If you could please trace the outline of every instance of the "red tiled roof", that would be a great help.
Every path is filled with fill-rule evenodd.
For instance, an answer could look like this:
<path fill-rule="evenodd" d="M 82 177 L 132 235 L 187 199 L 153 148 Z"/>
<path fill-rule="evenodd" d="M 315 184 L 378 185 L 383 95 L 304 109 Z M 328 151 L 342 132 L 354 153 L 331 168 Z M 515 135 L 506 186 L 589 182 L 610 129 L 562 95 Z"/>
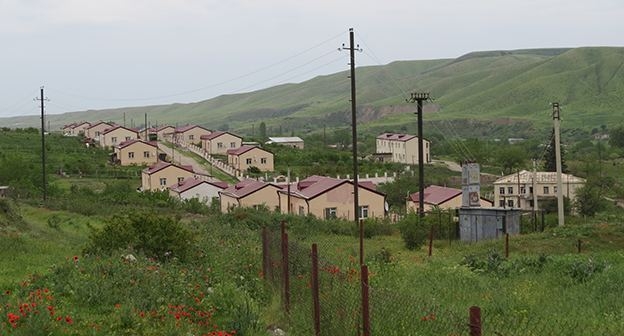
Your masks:
<path fill-rule="evenodd" d="M 238 148 L 232 149 L 227 150 L 227 154 L 230 155 L 234 155 L 238 156 L 246 152 L 255 148 L 272 154 L 272 153 L 266 150 L 256 146 L 246 145 L 244 145 Z"/>
<path fill-rule="evenodd" d="M 200 128 L 208 132 L 210 132 L 211 131 L 203 127 L 196 125 L 185 125 L 187 126 L 182 126 L 175 128 L 175 133 L 183 133 L 194 128 Z"/>
<path fill-rule="evenodd" d="M 271 183 L 267 183 L 251 179 L 247 179 L 239 182 L 234 185 L 230 186 L 226 189 L 221 192 L 221 193 L 230 195 L 235 198 L 242 198 L 264 188 L 270 186 L 274 187 L 278 189 L 280 188 L 278 186 Z"/>
<path fill-rule="evenodd" d="M 81 126 L 85 124 L 87 124 L 90 128 L 91 124 L 89 122 L 83 121 L 84 122 L 76 123 L 74 127 L 74 128 L 77 127 Z"/>
<path fill-rule="evenodd" d="M 353 182 L 349 180 L 344 180 L 315 175 L 302 180 L 295 185 L 291 185 L 291 194 L 299 196 L 306 199 L 312 199 L 345 183 L 353 185 Z M 379 194 L 386 196 L 377 190 L 372 182 L 358 182 L 358 186 Z M 287 193 L 286 187 L 281 191 Z"/>
<path fill-rule="evenodd" d="M 111 123 L 103 122 L 104 121 L 100 121 L 94 124 L 90 125 L 90 127 L 88 127 L 88 129 L 93 128 L 99 125 L 104 124 L 108 125 L 110 127 L 114 127 L 115 124 Z"/>
<path fill-rule="evenodd" d="M 203 180 L 190 178 L 192 179 L 185 179 L 181 182 L 177 183 L 169 188 L 175 192 L 180 193 L 191 189 L 202 184 L 207 184 L 212 185 L 221 189 L 227 188 L 227 182 L 224 187 L 222 182 L 211 182 Z"/>
<path fill-rule="evenodd" d="M 216 138 L 220 136 L 225 134 L 229 134 L 240 139 L 242 139 L 241 137 L 226 131 L 215 131 L 209 134 L 201 135 L 200 139 L 201 138 L 203 140 L 211 140 Z"/>
<path fill-rule="evenodd" d="M 440 205 L 449 200 L 461 194 L 463 190 L 433 185 L 424 189 L 424 203 L 429 204 L 436 205 Z M 410 195 L 409 199 L 414 202 L 419 202 L 419 191 Z"/>
<path fill-rule="evenodd" d="M 102 132 L 102 134 L 106 134 L 118 129 L 124 129 L 134 133 L 137 133 L 137 131 L 135 130 L 124 127 L 124 126 L 117 125 L 110 128 L 106 129 Z"/>
<path fill-rule="evenodd" d="M 121 149 L 129 146 L 136 143 L 144 143 L 146 144 L 157 148 L 156 142 L 148 142 L 138 139 L 134 139 L 130 140 L 122 142 L 116 146 L 117 148 Z"/>
<path fill-rule="evenodd" d="M 157 127 L 153 127 L 149 129 L 149 131 L 158 132 L 159 132 L 167 128 L 171 128 L 176 129 L 172 126 L 168 125 L 164 125 Z"/>
<path fill-rule="evenodd" d="M 157 172 L 170 166 L 176 167 L 180 169 L 186 170 L 192 173 L 194 173 L 192 166 L 188 166 L 184 165 L 180 166 L 167 162 L 163 162 L 161 161 L 143 170 L 143 172 L 144 172 L 150 175 Z"/>

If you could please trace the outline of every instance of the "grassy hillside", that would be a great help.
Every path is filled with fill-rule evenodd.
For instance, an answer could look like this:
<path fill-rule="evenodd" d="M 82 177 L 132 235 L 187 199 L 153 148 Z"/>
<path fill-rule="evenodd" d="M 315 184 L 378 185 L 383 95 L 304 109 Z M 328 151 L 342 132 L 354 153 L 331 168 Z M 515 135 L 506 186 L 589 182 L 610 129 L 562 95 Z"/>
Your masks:
<path fill-rule="evenodd" d="M 624 104 L 624 48 L 610 47 L 589 47 L 585 48 L 475 52 L 453 59 L 418 61 L 400 61 L 381 66 L 362 67 L 357 69 L 357 80 L 359 119 L 365 130 L 369 127 L 382 127 L 393 129 L 412 121 L 415 105 L 404 103 L 411 90 L 429 91 L 435 99 L 434 104 L 428 107 L 426 120 L 482 120 L 486 123 L 478 127 L 479 132 L 501 119 L 508 123 L 525 122 L 536 127 L 542 127 L 550 122 L 550 102 L 559 101 L 563 108 L 563 119 L 568 128 L 590 128 L 617 121 Z M 250 136 L 253 127 L 264 121 L 272 134 L 277 135 L 279 129 L 286 135 L 294 131 L 298 136 L 326 127 L 342 127 L 350 124 L 350 86 L 347 71 L 325 76 L 320 76 L 299 84 L 285 84 L 249 93 L 225 95 L 197 103 L 139 107 L 72 113 L 50 116 L 51 123 L 55 126 L 74 121 L 103 119 L 121 122 L 125 112 L 127 118 L 142 120 L 145 112 L 152 122 L 175 124 L 196 123 L 215 129 L 231 129 Z M 0 120 L 3 125 L 16 126 L 37 125 L 37 117 L 19 117 Z"/>

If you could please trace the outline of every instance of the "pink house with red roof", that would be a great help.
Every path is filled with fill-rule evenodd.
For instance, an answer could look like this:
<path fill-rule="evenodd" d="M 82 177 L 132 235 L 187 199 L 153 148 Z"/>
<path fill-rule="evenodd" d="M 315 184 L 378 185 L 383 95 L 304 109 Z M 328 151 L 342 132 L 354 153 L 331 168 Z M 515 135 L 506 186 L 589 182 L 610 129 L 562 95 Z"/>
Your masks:
<path fill-rule="evenodd" d="M 418 163 L 418 137 L 413 135 L 392 133 L 383 133 L 376 138 L 376 156 L 381 157 L 389 157 L 392 162 L 414 165 Z M 431 163 L 430 150 L 430 142 L 423 138 L 423 159 L 425 163 Z"/>
<path fill-rule="evenodd" d="M 349 180 L 336 179 L 322 176 L 312 176 L 290 186 L 290 196 L 287 188 L 278 191 L 280 209 L 281 213 L 289 213 L 303 215 L 313 215 L 322 219 L 342 218 L 348 220 L 354 220 L 354 207 L 353 182 Z M 374 218 L 383 218 L 385 214 L 385 194 L 376 190 L 374 184 L 368 183 L 359 183 L 358 193 L 359 219 Z"/>
<path fill-rule="evenodd" d="M 175 128 L 173 136 L 174 137 L 173 142 L 178 143 L 197 144 L 201 142 L 201 136 L 206 135 L 211 133 L 211 131 L 203 127 L 196 125 L 188 125 Z"/>
<path fill-rule="evenodd" d="M 99 141 L 101 147 L 113 147 L 123 142 L 132 140 L 139 139 L 138 131 L 118 125 L 109 128 L 105 130 L 101 133 Z"/>
<path fill-rule="evenodd" d="M 424 189 L 424 206 L 423 208 L 425 212 L 430 211 L 436 207 L 443 209 L 459 209 L 462 205 L 462 190 L 460 189 L 432 185 Z M 419 197 L 420 193 L 416 192 L 408 196 L 406 203 L 406 210 L 409 211 L 418 212 L 419 206 Z M 493 203 L 481 197 L 480 206 L 485 208 L 488 207 L 492 207 Z"/>
<path fill-rule="evenodd" d="M 241 147 L 242 143 L 242 138 L 238 136 L 228 132 L 220 131 L 216 131 L 209 134 L 201 136 L 202 147 L 207 154 L 211 155 L 218 154 L 223 155 L 227 154 L 227 150 L 235 149 Z"/>
<path fill-rule="evenodd" d="M 228 165 L 236 169 L 237 171 L 242 173 L 246 171 L 251 167 L 256 167 L 261 171 L 274 171 L 274 158 L 273 153 L 256 146 L 244 145 L 238 148 L 227 150 L 228 160 Z"/>
<path fill-rule="evenodd" d="M 219 200 L 219 192 L 229 187 L 228 183 L 222 182 L 211 182 L 199 179 L 185 179 L 185 180 L 169 187 L 170 195 L 182 200 L 186 200 L 195 198 L 203 203 L 210 204 L 215 200 Z"/>
<path fill-rule="evenodd" d="M 274 184 L 251 179 L 247 179 L 239 182 L 219 192 L 220 198 L 221 211 L 226 212 L 235 207 L 257 207 L 264 206 L 272 210 L 279 208 L 279 201 L 277 193 L 281 188 Z"/>
<path fill-rule="evenodd" d="M 192 166 L 178 165 L 166 162 L 158 162 L 142 171 L 142 180 L 141 191 L 153 191 L 164 190 L 171 186 L 179 183 L 187 179 L 194 178 L 198 176 L 198 175 L 194 173 Z"/>
<path fill-rule="evenodd" d="M 125 141 L 114 147 L 114 152 L 111 157 L 112 162 L 123 166 L 134 165 L 154 165 L 158 160 L 158 148 L 156 143 L 152 142 L 146 142 L 142 140 L 134 139 L 133 140 Z"/>
<path fill-rule="evenodd" d="M 100 121 L 96 123 L 91 125 L 87 128 L 85 130 L 85 136 L 96 141 L 99 141 L 100 139 L 101 134 L 107 129 L 114 127 L 116 125 L 113 123 L 108 123 Z"/>

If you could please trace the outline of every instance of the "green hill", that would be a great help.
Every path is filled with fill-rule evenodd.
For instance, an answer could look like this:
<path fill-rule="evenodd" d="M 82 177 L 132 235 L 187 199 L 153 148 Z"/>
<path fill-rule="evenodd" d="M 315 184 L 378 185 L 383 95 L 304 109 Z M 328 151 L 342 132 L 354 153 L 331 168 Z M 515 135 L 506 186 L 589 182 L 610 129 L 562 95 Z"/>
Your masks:
<path fill-rule="evenodd" d="M 357 69 L 357 94 L 359 121 L 362 131 L 384 129 L 393 130 L 413 123 L 415 106 L 404 101 L 412 90 L 430 91 L 435 100 L 426 110 L 425 121 L 448 120 L 462 121 L 469 119 L 480 126 L 459 131 L 468 135 L 481 135 L 501 123 L 526 129 L 546 127 L 550 121 L 550 102 L 561 102 L 563 119 L 567 128 L 590 128 L 619 121 L 624 104 L 624 47 L 589 47 L 569 49 L 543 49 L 475 52 L 453 59 L 414 61 L 399 61 L 381 66 L 361 67 Z M 320 76 L 298 84 L 285 84 L 249 93 L 225 95 L 196 103 L 138 107 L 68 113 L 49 117 L 52 127 L 79 120 L 95 120 L 102 119 L 122 122 L 124 113 L 127 119 L 142 120 L 144 113 L 148 113 L 151 122 L 175 124 L 197 123 L 213 129 L 229 129 L 245 134 L 251 134 L 252 125 L 264 122 L 276 134 L 279 127 L 285 135 L 291 132 L 302 135 L 318 129 L 349 126 L 350 120 L 350 84 L 346 71 L 326 76 Z M 13 127 L 37 126 L 38 117 L 0 118 L 0 123 Z"/>

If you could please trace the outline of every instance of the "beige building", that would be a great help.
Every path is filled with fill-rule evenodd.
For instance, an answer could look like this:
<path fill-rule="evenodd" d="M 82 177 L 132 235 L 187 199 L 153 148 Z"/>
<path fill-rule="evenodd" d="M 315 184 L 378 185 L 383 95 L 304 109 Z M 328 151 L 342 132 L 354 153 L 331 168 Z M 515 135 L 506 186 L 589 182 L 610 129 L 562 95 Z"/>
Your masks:
<path fill-rule="evenodd" d="M 74 123 L 70 123 L 72 124 L 64 125 L 61 129 L 62 131 L 64 136 L 69 136 L 73 135 L 72 132 L 73 128 L 77 125 Z"/>
<path fill-rule="evenodd" d="M 169 187 L 170 195 L 182 200 L 197 199 L 202 203 L 211 204 L 214 199 L 219 200 L 219 192 L 229 187 L 226 182 L 211 182 L 199 179 L 186 179 L 183 181 Z"/>
<path fill-rule="evenodd" d="M 202 147 L 207 154 L 212 155 L 218 154 L 222 155 L 226 155 L 228 150 L 237 148 L 241 147 L 242 143 L 242 138 L 238 136 L 228 132 L 216 131 L 209 134 L 201 136 Z"/>
<path fill-rule="evenodd" d="M 277 209 L 279 205 L 279 201 L 277 193 L 280 188 L 279 186 L 269 183 L 249 179 L 238 182 L 234 185 L 227 188 L 219 193 L 220 197 L 221 211 L 226 212 L 235 207 L 255 207 L 264 206 L 271 210 Z"/>
<path fill-rule="evenodd" d="M 116 125 L 112 123 L 108 123 L 100 121 L 86 128 L 85 132 L 85 136 L 99 143 L 101 134 L 106 130 L 115 126 Z"/>
<path fill-rule="evenodd" d="M 113 147 L 123 142 L 139 139 L 139 135 L 137 131 L 119 125 L 107 129 L 102 132 L 99 140 L 100 146 L 105 148 L 109 147 Z"/>
<path fill-rule="evenodd" d="M 285 146 L 294 148 L 303 149 L 304 147 L 304 140 L 298 137 L 269 137 L 269 141 L 266 142 L 266 144 L 277 144 Z"/>
<path fill-rule="evenodd" d="M 322 219 L 341 218 L 349 220 L 354 219 L 354 209 L 353 182 L 349 180 L 343 180 L 320 176 L 312 176 L 290 186 L 290 198 L 287 187 L 278 192 L 280 209 L 281 213 L 288 213 L 290 207 L 290 213 L 301 215 L 313 215 Z M 358 194 L 360 214 L 359 219 L 374 218 L 383 218 L 385 214 L 385 194 L 377 191 L 372 183 L 359 183 Z"/>
<path fill-rule="evenodd" d="M 236 149 L 231 149 L 227 151 L 228 159 L 228 165 L 234 168 L 239 172 L 243 173 L 250 167 L 256 167 L 261 171 L 274 171 L 274 157 L 272 153 L 259 147 L 244 145 Z"/>
<path fill-rule="evenodd" d="M 74 127 L 71 130 L 71 135 L 74 136 L 81 136 L 79 135 L 85 136 L 86 132 L 86 128 L 87 129 L 92 126 L 91 125 L 89 122 L 78 122 L 80 123 L 76 123 Z"/>
<path fill-rule="evenodd" d="M 125 166 L 132 165 L 146 165 L 150 166 L 157 163 L 158 159 L 158 149 L 157 144 L 135 139 L 133 140 L 125 141 L 114 147 L 114 152 L 111 158 L 112 162 Z"/>
<path fill-rule="evenodd" d="M 174 142 L 177 143 L 197 144 L 201 142 L 201 136 L 206 135 L 211 133 L 211 131 L 203 127 L 196 125 L 188 125 L 184 126 L 175 128 L 174 135 Z"/>
<path fill-rule="evenodd" d="M 170 140 L 176 129 L 172 126 L 166 125 L 161 126 L 148 128 L 148 140 L 151 136 L 152 137 L 156 138 L 156 140 L 162 140 L 166 139 L 166 136 L 168 136 Z M 145 139 L 145 133 L 141 131 L 140 135 L 143 140 L 147 140 Z"/>
<path fill-rule="evenodd" d="M 185 180 L 185 179 L 197 177 L 191 166 L 180 166 L 165 162 L 159 162 L 154 165 L 147 168 L 142 171 L 142 182 L 141 191 L 153 191 L 164 190 L 173 185 Z"/>
<path fill-rule="evenodd" d="M 557 195 L 557 176 L 556 172 L 532 172 L 523 170 L 519 172 L 502 177 L 494 182 L 494 204 L 499 207 L 516 208 L 524 210 L 533 210 L 534 206 L 534 192 L 538 202 L 538 209 L 540 200 L 551 199 L 556 199 Z M 576 198 L 576 191 L 581 187 L 585 185 L 585 179 L 574 176 L 570 174 L 562 174 L 562 194 L 573 202 Z"/>
<path fill-rule="evenodd" d="M 424 189 L 424 204 L 423 208 L 425 212 L 430 211 L 436 207 L 443 210 L 450 209 L 459 209 L 462 205 L 462 190 L 460 189 L 432 185 Z M 417 193 L 410 194 L 406 201 L 406 210 L 409 212 L 419 212 L 419 200 L 420 192 L 415 192 Z M 482 208 L 488 208 L 493 206 L 492 202 L 485 199 L 481 198 L 479 203 Z"/>
<path fill-rule="evenodd" d="M 391 161 L 394 162 L 413 165 L 418 164 L 418 137 L 406 134 L 384 133 L 376 137 L 376 153 L 378 158 L 386 157 L 391 153 Z M 431 163 L 430 150 L 430 142 L 423 138 L 423 159 L 425 163 Z"/>

